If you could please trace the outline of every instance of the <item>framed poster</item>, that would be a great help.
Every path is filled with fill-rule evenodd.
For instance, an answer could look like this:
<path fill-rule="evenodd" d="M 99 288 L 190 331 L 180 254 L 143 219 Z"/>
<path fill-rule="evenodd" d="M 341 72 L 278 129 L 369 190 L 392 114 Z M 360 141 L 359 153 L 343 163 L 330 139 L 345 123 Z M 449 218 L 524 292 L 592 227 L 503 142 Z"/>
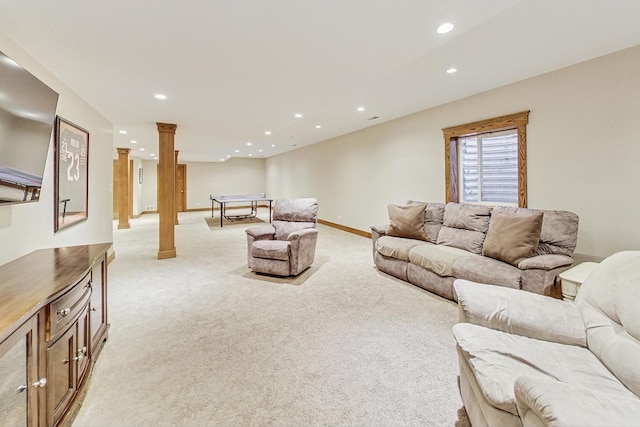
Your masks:
<path fill-rule="evenodd" d="M 54 166 L 55 179 L 54 204 L 54 231 L 57 232 L 88 219 L 88 169 L 89 133 L 80 127 L 56 115 L 54 145 L 55 143 Z"/>

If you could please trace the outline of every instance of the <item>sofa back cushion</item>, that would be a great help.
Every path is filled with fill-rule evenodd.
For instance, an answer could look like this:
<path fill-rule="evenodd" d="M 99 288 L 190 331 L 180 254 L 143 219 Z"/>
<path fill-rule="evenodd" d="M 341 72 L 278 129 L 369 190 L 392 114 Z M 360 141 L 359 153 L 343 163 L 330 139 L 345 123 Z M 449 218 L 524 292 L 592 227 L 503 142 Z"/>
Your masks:
<path fill-rule="evenodd" d="M 490 210 L 488 206 L 465 204 L 461 204 L 453 202 L 449 202 L 445 207 L 443 225 L 438 235 L 437 244 L 441 244 L 458 248 L 463 249 L 476 254 L 481 254 L 485 235 L 488 229 L 490 216 Z"/>
<path fill-rule="evenodd" d="M 437 243 L 437 237 L 443 222 L 445 207 L 445 203 L 434 203 L 430 202 L 426 204 L 424 215 L 424 231 L 426 236 L 426 240 L 431 243 Z M 406 205 L 425 204 L 424 202 L 409 200 Z"/>
<path fill-rule="evenodd" d="M 628 388 L 637 395 L 640 395 L 640 371 L 637 364 L 640 359 L 640 318 L 637 311 L 640 306 L 640 251 L 626 251 L 614 254 L 603 261 L 584 281 L 577 294 L 575 303 L 582 316 L 585 323 L 588 347 L 613 374 Z"/>
<path fill-rule="evenodd" d="M 521 260 L 531 257 L 538 246 L 543 218 L 543 212 L 539 211 L 525 214 L 519 213 L 512 214 L 503 212 L 492 212 L 489 228 L 483 246 L 482 254 L 489 257 L 500 260 L 513 265 L 517 267 Z"/>
<path fill-rule="evenodd" d="M 277 199 L 274 204 L 272 224 L 276 231 L 275 240 L 286 240 L 290 233 L 307 228 L 315 228 L 317 220 L 318 202 L 316 198 L 299 198 L 295 199 Z"/>
<path fill-rule="evenodd" d="M 273 210 L 273 220 L 293 222 L 306 222 L 317 223 L 318 201 L 316 198 L 297 198 L 295 199 L 276 199 Z"/>
<path fill-rule="evenodd" d="M 426 236 L 424 226 L 424 212 L 426 207 L 426 203 L 413 203 L 415 204 L 400 206 L 402 205 L 388 204 L 389 225 L 386 232 L 388 236 L 408 238 L 413 239 L 426 240 Z"/>
<path fill-rule="evenodd" d="M 575 249 L 577 241 L 578 225 L 579 220 L 577 215 L 573 212 L 557 210 L 541 210 L 501 206 L 497 206 L 493 208 L 492 213 L 498 213 L 527 214 L 539 211 L 543 212 L 543 219 L 539 242 L 534 255 L 557 254 L 563 255 L 571 257 Z"/>

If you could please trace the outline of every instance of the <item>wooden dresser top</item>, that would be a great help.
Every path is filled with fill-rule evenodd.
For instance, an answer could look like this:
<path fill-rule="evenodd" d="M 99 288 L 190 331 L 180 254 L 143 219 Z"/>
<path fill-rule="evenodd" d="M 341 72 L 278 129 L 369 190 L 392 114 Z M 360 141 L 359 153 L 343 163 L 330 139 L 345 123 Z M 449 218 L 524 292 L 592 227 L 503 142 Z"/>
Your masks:
<path fill-rule="evenodd" d="M 37 250 L 10 262 L 0 267 L 0 343 L 41 308 L 73 285 L 89 271 L 97 259 L 105 254 L 112 243 L 96 244 Z"/>

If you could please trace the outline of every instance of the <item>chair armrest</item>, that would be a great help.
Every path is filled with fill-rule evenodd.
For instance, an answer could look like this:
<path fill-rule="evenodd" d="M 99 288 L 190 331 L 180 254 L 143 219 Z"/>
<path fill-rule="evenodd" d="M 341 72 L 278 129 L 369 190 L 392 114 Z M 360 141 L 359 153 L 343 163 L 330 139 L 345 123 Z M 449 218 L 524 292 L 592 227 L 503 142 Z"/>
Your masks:
<path fill-rule="evenodd" d="M 544 377 L 522 376 L 515 379 L 514 390 L 517 410 L 524 426 L 531 425 L 592 426 L 630 426 L 637 425 L 640 418 L 640 400 L 631 393 L 601 391 L 594 387 L 589 388 Z"/>
<path fill-rule="evenodd" d="M 252 237 L 256 240 L 263 240 L 272 239 L 275 235 L 275 229 L 272 225 L 268 224 L 269 225 L 262 225 L 249 228 L 245 230 L 246 234 Z"/>
<path fill-rule="evenodd" d="M 524 259 L 518 264 L 518 268 L 522 270 L 529 269 L 539 269 L 548 271 L 560 267 L 573 265 L 573 258 L 564 255 L 552 254 L 546 254 L 544 255 L 540 255 Z"/>
<path fill-rule="evenodd" d="M 582 317 L 573 303 L 516 289 L 473 282 L 465 280 L 457 279 L 454 283 L 454 289 L 457 294 L 460 318 L 460 322 L 467 322 L 505 332 L 543 340 L 566 344 L 586 346 L 586 333 Z"/>
<path fill-rule="evenodd" d="M 303 229 L 295 231 L 289 234 L 287 238 L 289 241 L 302 239 L 317 236 L 318 232 L 318 230 L 314 228 L 305 228 L 307 229 Z"/>

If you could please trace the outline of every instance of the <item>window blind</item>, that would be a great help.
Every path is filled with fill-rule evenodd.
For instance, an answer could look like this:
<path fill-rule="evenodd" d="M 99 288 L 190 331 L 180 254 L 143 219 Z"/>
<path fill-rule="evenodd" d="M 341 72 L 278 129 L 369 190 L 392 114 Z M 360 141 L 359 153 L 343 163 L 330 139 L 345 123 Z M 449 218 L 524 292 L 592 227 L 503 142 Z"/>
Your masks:
<path fill-rule="evenodd" d="M 483 134 L 459 138 L 460 179 L 461 201 L 471 203 L 497 203 L 518 204 L 518 140 L 516 130 L 504 131 L 505 132 Z"/>

